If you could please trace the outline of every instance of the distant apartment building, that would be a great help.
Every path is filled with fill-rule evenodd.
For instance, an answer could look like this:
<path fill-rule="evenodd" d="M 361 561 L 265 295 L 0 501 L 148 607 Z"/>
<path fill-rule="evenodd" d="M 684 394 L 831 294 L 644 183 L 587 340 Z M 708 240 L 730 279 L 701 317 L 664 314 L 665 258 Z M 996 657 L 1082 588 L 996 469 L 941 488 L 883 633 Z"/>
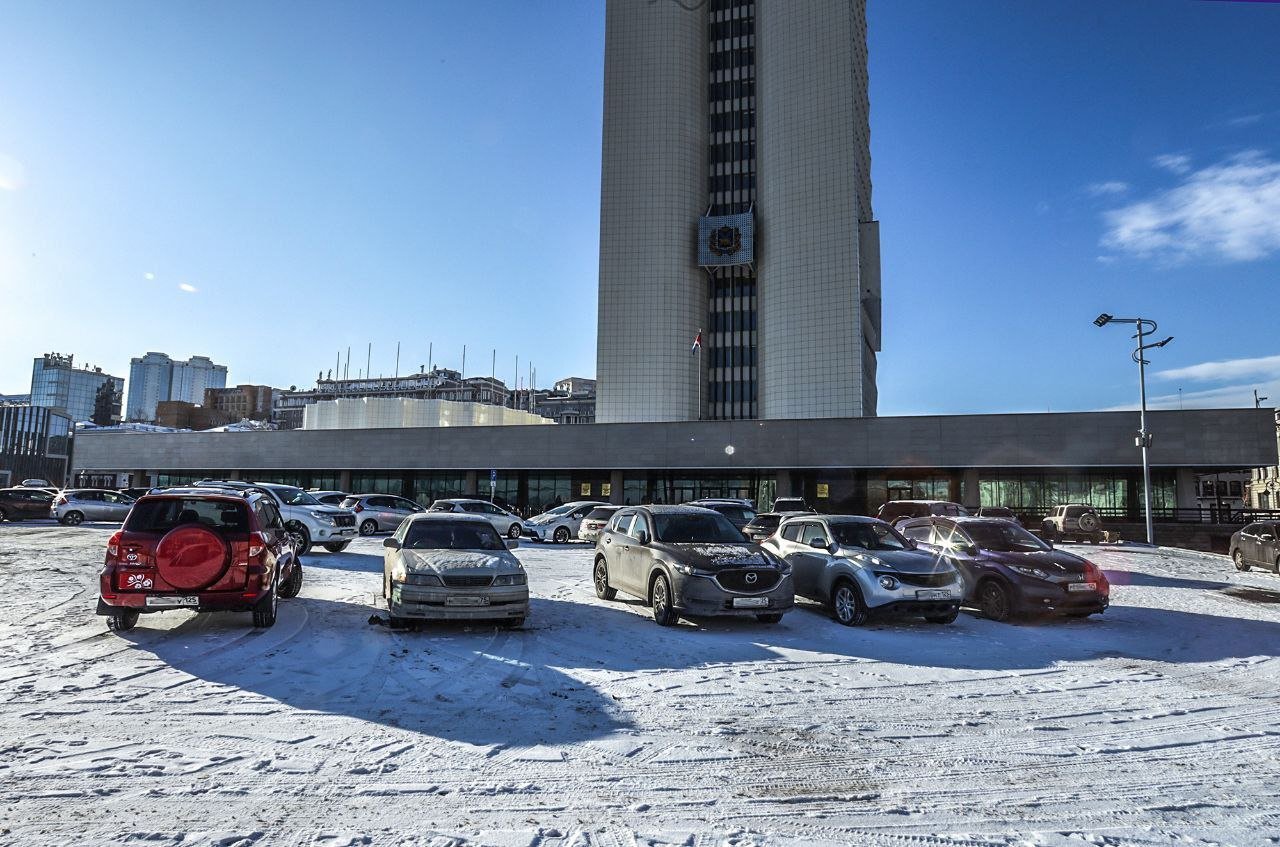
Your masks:
<path fill-rule="evenodd" d="M 155 423 L 160 426 L 178 429 L 205 430 L 226 425 L 238 420 L 225 412 L 180 400 L 167 400 L 157 403 Z"/>
<path fill-rule="evenodd" d="M 138 422 L 155 422 L 157 415 L 157 404 L 163 401 L 180 401 L 195 404 L 203 402 L 206 390 L 226 387 L 227 367 L 215 364 L 205 356 L 194 356 L 187 360 L 174 360 L 165 353 L 148 352 L 145 356 L 131 359 L 128 397 L 125 407 L 127 420 Z"/>
<path fill-rule="evenodd" d="M 247 419 L 251 420 L 266 421 L 271 419 L 274 398 L 276 390 L 269 386 L 241 384 L 234 387 L 209 388 L 205 391 L 203 405 L 207 408 L 223 413 L 235 421 Z"/>
<path fill-rule="evenodd" d="M 91 420 L 100 396 L 99 392 L 110 390 L 110 395 L 105 398 L 107 416 L 113 423 L 121 419 L 121 400 L 125 379 L 105 373 L 98 367 L 75 367 L 74 356 L 55 353 L 48 353 L 34 359 L 31 387 L 30 404 L 35 407 L 55 409 L 77 422 Z"/>
<path fill-rule="evenodd" d="M 523 389 L 515 392 L 514 402 L 517 408 L 527 409 L 559 424 L 585 424 L 594 423 L 596 419 L 596 380 L 577 377 L 569 377 L 556 382 L 551 390 Z"/>

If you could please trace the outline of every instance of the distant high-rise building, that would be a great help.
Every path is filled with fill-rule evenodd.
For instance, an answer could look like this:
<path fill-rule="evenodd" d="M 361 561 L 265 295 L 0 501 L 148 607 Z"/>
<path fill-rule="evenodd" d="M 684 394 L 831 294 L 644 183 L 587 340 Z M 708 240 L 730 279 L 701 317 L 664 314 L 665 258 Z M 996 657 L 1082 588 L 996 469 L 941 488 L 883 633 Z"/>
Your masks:
<path fill-rule="evenodd" d="M 148 352 L 144 357 L 131 359 L 128 397 L 125 407 L 127 420 L 142 422 L 154 422 L 157 418 L 156 404 L 170 400 L 198 404 L 203 402 L 205 389 L 226 387 L 227 367 L 215 364 L 205 356 L 194 356 L 185 361 L 172 359 L 165 353 Z"/>
<path fill-rule="evenodd" d="M 710 0 L 700 3 L 607 0 L 604 101 L 597 378 L 601 379 L 597 419 L 603 422 L 755 418 L 868 417 L 876 412 L 876 354 L 880 347 L 880 290 L 878 224 L 872 216 L 865 0 Z M 700 332 L 700 352 L 690 354 Z"/>
<path fill-rule="evenodd" d="M 103 372 L 101 368 L 75 367 L 72 356 L 55 353 L 48 353 L 34 359 L 30 401 L 31 406 L 60 410 L 75 422 L 92 420 L 100 392 L 105 384 L 110 384 L 112 393 L 106 404 L 107 416 L 115 422 L 120 421 L 124 379 Z"/>

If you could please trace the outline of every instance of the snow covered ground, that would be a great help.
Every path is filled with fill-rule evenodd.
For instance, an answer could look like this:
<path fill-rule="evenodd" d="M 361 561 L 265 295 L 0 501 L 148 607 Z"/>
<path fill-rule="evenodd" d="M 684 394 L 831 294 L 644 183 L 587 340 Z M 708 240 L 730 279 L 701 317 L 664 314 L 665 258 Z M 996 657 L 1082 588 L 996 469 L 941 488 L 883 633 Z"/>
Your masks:
<path fill-rule="evenodd" d="M 1160 550 L 1083 548 L 1113 576 L 1113 605 L 1101 618 L 1000 625 L 965 614 L 949 628 L 912 622 L 843 629 L 810 604 L 775 626 L 721 620 L 659 629 L 637 603 L 597 601 L 589 583 L 589 547 L 522 547 L 535 600 L 525 631 L 449 626 L 404 634 L 369 624 L 381 573 L 381 538 L 359 540 L 345 554 L 311 554 L 301 598 L 284 602 L 275 628 L 253 631 L 246 615 L 155 614 L 124 636 L 112 635 L 92 612 L 107 527 L 0 524 L 0 568 L 9 607 L 0 624 L 0 844 L 597 845 L 1270 844 L 1280 841 L 1280 577 L 1264 573 L 1236 574 L 1225 557 Z"/>

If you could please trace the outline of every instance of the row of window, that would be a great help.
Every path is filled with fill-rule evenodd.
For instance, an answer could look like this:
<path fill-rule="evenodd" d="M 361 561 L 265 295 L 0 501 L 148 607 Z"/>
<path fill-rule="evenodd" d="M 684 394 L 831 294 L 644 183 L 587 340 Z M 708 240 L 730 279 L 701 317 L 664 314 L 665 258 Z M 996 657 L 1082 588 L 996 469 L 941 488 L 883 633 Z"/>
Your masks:
<path fill-rule="evenodd" d="M 743 9 L 747 15 L 754 15 L 754 0 L 709 0 L 709 10 L 714 18 L 715 13 L 722 12 L 726 12 L 738 9 Z"/>
<path fill-rule="evenodd" d="M 1234 480 L 1228 481 L 1219 481 L 1215 484 L 1215 480 L 1203 480 L 1200 484 L 1200 496 L 1205 497 L 1221 496 L 1226 497 L 1243 497 L 1243 482 Z"/>
<path fill-rule="evenodd" d="M 713 381 L 709 383 L 710 402 L 715 403 L 744 403 L 757 401 L 757 383 L 753 380 L 736 380 L 734 381 Z"/>
<path fill-rule="evenodd" d="M 712 281 L 711 290 L 711 296 L 713 300 L 717 298 L 737 297 L 742 298 L 756 296 L 756 281 L 747 268 L 733 268 L 725 270 L 734 271 L 742 271 L 744 275 L 735 275 L 731 277 L 718 276 Z"/>
<path fill-rule="evenodd" d="M 708 83 L 708 100 L 711 102 L 751 97 L 755 97 L 755 79 L 743 79 Z"/>
<path fill-rule="evenodd" d="M 710 132 L 727 132 L 747 130 L 755 130 L 755 109 L 742 109 L 726 112 L 714 113 L 710 115 Z"/>
<path fill-rule="evenodd" d="M 754 66 L 754 48 L 749 48 L 735 50 L 715 51 L 709 55 L 708 65 L 711 72 Z"/>
<path fill-rule="evenodd" d="M 753 311 L 749 312 L 712 312 L 709 316 L 711 332 L 752 331 L 757 329 L 757 313 Z"/>
<path fill-rule="evenodd" d="M 742 191 L 754 191 L 756 184 L 755 173 L 715 175 L 709 177 L 710 191 L 715 192 Z"/>
<path fill-rule="evenodd" d="M 709 145 L 709 164 L 714 164 L 745 161 L 750 162 L 754 160 L 756 153 L 756 145 L 754 141 Z"/>
<path fill-rule="evenodd" d="M 713 42 L 728 38 L 752 36 L 755 32 L 754 23 L 754 17 L 709 23 L 708 31 L 709 40 Z"/>
<path fill-rule="evenodd" d="M 730 346 L 726 347 L 714 347 L 709 350 L 710 366 L 716 368 L 743 367 L 752 367 L 757 365 L 757 348 L 753 346 Z"/>

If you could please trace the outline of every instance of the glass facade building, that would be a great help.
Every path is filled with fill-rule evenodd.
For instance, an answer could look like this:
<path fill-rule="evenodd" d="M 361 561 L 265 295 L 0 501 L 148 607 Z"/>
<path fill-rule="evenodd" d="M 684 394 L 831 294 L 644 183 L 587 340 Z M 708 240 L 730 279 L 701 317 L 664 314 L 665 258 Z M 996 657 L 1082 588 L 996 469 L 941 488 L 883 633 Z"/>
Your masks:
<path fill-rule="evenodd" d="M 73 357 L 50 353 L 34 359 L 31 389 L 31 405 L 63 411 L 74 421 L 87 421 L 92 418 L 99 390 L 109 382 L 112 388 L 111 418 L 115 422 L 120 421 L 124 379 L 104 373 L 100 368 L 79 368 L 74 366 Z"/>
<path fill-rule="evenodd" d="M 0 405 L 0 486 L 15 485 L 28 478 L 44 479 L 56 485 L 61 485 L 66 477 L 69 456 L 72 421 L 69 417 L 51 409 L 28 405 Z"/>

